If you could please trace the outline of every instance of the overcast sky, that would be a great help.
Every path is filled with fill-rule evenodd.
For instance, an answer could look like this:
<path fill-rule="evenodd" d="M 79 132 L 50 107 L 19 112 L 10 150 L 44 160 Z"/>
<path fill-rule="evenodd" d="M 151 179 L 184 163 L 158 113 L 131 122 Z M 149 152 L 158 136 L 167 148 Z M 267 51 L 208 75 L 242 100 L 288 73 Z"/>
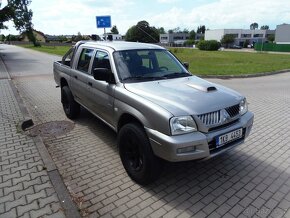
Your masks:
<path fill-rule="evenodd" d="M 82 34 L 103 34 L 103 29 L 96 29 L 96 16 L 111 15 L 112 25 L 116 25 L 121 34 L 125 34 L 128 29 L 139 21 L 146 20 L 151 26 L 160 27 L 164 27 L 166 31 L 178 27 L 182 30 L 186 28 L 190 30 L 196 30 L 199 25 L 204 25 L 210 29 L 233 28 L 239 28 L 248 29 L 251 23 L 256 22 L 260 25 L 269 25 L 271 29 L 275 29 L 277 24 L 290 23 L 290 0 L 193 0 L 189 1 L 181 0 L 82 0 L 32 0 L 30 7 L 34 13 L 33 18 L 34 28 L 46 34 L 55 35 L 68 34 L 73 35 L 79 32 Z M 10 31 L 2 30 L 1 33 L 6 34 L 19 34 L 9 22 Z M 2 7 L 7 4 L 7 0 L 2 0 Z"/>

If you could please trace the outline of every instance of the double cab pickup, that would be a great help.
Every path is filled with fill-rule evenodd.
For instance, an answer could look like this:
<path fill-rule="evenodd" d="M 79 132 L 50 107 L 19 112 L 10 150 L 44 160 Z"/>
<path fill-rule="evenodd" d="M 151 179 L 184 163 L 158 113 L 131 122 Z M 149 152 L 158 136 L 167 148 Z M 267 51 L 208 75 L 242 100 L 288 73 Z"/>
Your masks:
<path fill-rule="evenodd" d="M 171 52 L 164 48 L 156 45 L 131 42 L 105 42 L 81 41 L 71 48 L 64 56 L 62 60 L 54 63 L 54 77 L 57 84 L 61 89 L 61 100 L 66 116 L 71 119 L 76 119 L 80 112 L 80 106 L 85 108 L 112 128 L 117 134 L 117 141 L 121 160 L 125 169 L 130 177 L 139 184 L 147 184 L 155 180 L 160 173 L 163 160 L 174 162 L 208 158 L 216 155 L 244 142 L 245 138 L 249 135 L 253 124 L 254 115 L 249 111 L 246 98 L 237 92 L 217 84 L 212 83 L 191 74 L 188 69 L 188 64 L 180 62 Z"/>

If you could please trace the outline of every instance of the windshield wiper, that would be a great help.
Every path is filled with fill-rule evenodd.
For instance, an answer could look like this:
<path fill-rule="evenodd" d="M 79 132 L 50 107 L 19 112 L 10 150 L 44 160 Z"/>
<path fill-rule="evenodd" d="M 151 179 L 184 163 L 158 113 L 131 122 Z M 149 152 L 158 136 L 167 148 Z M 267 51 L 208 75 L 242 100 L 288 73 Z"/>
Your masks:
<path fill-rule="evenodd" d="M 164 75 L 163 76 L 163 77 L 170 78 L 175 78 L 184 77 L 193 76 L 191 74 L 184 72 L 174 72 L 176 73 L 172 73 Z"/>
<path fill-rule="evenodd" d="M 137 80 L 144 79 L 144 77 L 142 76 L 128 76 L 130 77 L 126 77 L 122 79 L 122 81 L 131 80 Z"/>

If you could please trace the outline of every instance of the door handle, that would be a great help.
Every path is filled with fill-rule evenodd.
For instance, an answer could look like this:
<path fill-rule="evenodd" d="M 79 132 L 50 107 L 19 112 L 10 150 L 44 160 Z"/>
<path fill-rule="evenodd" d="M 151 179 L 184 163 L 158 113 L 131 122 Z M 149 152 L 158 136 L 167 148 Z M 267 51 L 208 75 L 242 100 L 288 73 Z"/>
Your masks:
<path fill-rule="evenodd" d="M 75 75 L 74 78 L 77 79 L 78 79 L 78 76 Z"/>
<path fill-rule="evenodd" d="M 87 85 L 92 86 L 92 83 L 90 82 L 87 83 L 89 84 Z"/>

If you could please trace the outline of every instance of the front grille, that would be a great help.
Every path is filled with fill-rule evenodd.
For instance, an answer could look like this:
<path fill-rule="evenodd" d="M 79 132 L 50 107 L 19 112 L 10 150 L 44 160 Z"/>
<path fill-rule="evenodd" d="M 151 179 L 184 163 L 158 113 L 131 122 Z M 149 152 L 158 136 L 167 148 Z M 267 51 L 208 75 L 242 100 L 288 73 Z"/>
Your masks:
<path fill-rule="evenodd" d="M 220 125 L 224 123 L 225 123 L 225 117 L 224 113 L 228 112 L 227 113 L 230 118 L 233 118 L 239 115 L 239 104 L 232 106 L 221 110 L 208 113 L 199 115 L 197 115 L 198 117 L 202 122 L 204 124 L 207 126 L 213 126 Z"/>
<path fill-rule="evenodd" d="M 214 127 L 208 129 L 209 132 L 217 130 L 224 128 L 225 128 L 232 125 L 237 123 L 239 120 L 237 119 L 235 120 L 234 120 L 228 123 L 224 124 Z"/>
<path fill-rule="evenodd" d="M 220 123 L 221 121 L 220 111 L 214 111 L 216 112 L 205 113 L 207 114 L 198 115 L 199 119 L 206 125 L 214 125 Z"/>
<path fill-rule="evenodd" d="M 239 105 L 236 105 L 229 107 L 225 109 L 227 111 L 231 118 L 237 116 L 239 113 Z"/>

